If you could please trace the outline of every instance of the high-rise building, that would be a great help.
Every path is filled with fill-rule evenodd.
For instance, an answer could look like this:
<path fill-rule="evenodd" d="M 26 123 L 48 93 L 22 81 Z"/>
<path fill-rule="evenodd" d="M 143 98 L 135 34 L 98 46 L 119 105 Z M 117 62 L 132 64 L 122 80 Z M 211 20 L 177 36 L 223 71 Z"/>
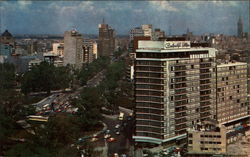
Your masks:
<path fill-rule="evenodd" d="M 243 25 L 241 17 L 240 16 L 237 24 L 237 29 L 238 31 L 237 30 L 238 36 L 239 37 L 243 37 Z"/>
<path fill-rule="evenodd" d="M 83 61 L 82 63 L 83 58 L 82 53 L 82 44 L 83 40 L 82 35 L 77 32 L 76 30 L 71 30 L 73 31 L 66 31 L 64 34 L 64 61 L 63 59 L 64 65 L 72 65 L 76 68 L 81 68 Z"/>
<path fill-rule="evenodd" d="M 111 28 L 108 24 L 105 24 L 104 19 L 102 24 L 99 24 L 99 30 L 98 47 L 98 56 L 112 56 L 114 51 L 115 51 L 115 30 Z"/>
<path fill-rule="evenodd" d="M 227 63 L 219 64 L 217 66 L 217 75 L 216 79 L 217 85 L 217 119 L 220 124 L 224 124 L 232 122 L 235 122 L 245 118 L 249 117 L 248 112 L 247 88 L 247 63 L 239 62 L 225 62 Z"/>
<path fill-rule="evenodd" d="M 135 96 L 136 110 L 135 108 L 136 122 L 135 135 L 133 137 L 137 143 L 146 142 L 158 144 L 179 140 L 185 137 L 186 129 L 192 127 L 196 124 L 202 121 L 212 119 L 215 117 L 215 102 L 216 98 L 215 83 L 215 63 L 216 49 L 205 47 L 191 47 L 190 41 L 139 41 L 136 53 L 134 75 L 135 81 Z"/>
<path fill-rule="evenodd" d="M 84 39 L 83 42 L 83 63 L 90 63 L 94 60 L 97 59 L 97 43 L 95 41 L 87 39 Z"/>

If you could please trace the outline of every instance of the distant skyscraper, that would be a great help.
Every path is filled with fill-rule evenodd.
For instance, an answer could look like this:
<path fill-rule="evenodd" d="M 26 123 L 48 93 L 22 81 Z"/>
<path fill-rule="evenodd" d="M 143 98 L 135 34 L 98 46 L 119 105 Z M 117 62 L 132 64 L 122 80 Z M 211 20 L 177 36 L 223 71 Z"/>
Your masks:
<path fill-rule="evenodd" d="M 243 35 L 243 25 L 241 17 L 240 16 L 237 24 L 238 33 L 238 37 L 242 37 Z"/>
<path fill-rule="evenodd" d="M 102 24 L 99 24 L 99 31 L 98 48 L 98 56 L 112 56 L 114 51 L 115 51 L 115 30 L 111 28 L 108 24 L 105 24 L 104 19 Z"/>
<path fill-rule="evenodd" d="M 65 65 L 69 64 L 74 66 L 76 68 L 81 68 L 83 62 L 82 56 L 83 58 L 82 48 L 82 44 L 83 40 L 82 35 L 77 32 L 76 30 L 71 30 L 73 31 L 66 31 L 64 34 L 64 65 Z"/>

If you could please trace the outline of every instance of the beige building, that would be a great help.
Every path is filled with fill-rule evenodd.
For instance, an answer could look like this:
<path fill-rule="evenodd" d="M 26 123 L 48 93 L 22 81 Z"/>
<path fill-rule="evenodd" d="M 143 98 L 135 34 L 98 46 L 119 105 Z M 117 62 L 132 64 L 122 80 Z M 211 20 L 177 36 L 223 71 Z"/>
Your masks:
<path fill-rule="evenodd" d="M 28 69 L 29 71 L 35 66 L 41 65 L 39 64 L 43 61 L 39 59 L 34 59 L 30 61 L 29 61 L 28 65 Z"/>
<path fill-rule="evenodd" d="M 216 49 L 205 47 L 191 47 L 190 41 L 139 41 L 136 53 L 134 73 L 135 82 L 136 124 L 135 135 L 133 137 L 137 143 L 151 143 L 160 144 L 185 138 L 187 128 L 191 128 L 196 124 L 202 121 L 215 118 L 215 102 L 216 98 L 215 83 L 215 63 Z"/>
<path fill-rule="evenodd" d="M 71 65 L 76 68 L 81 68 L 82 66 L 83 61 L 82 44 L 83 40 L 82 35 L 77 32 L 76 30 L 71 30 L 73 31 L 66 31 L 64 34 L 64 58 L 63 63 L 64 61 L 64 66 L 69 65 L 67 64 Z"/>
<path fill-rule="evenodd" d="M 59 57 L 63 57 L 64 55 L 64 43 L 53 43 L 52 46 L 52 52 L 50 53 L 52 53 L 59 56 Z"/>
<path fill-rule="evenodd" d="M 218 64 L 217 67 L 217 119 L 219 123 L 223 124 L 231 122 L 245 118 L 249 116 L 248 113 L 247 89 L 247 63 L 237 62 L 226 62 L 228 63 Z"/>
<path fill-rule="evenodd" d="M 226 129 L 223 125 L 219 127 L 218 125 L 210 124 L 210 122 L 206 123 L 208 124 L 204 124 L 201 126 L 197 126 L 193 129 L 189 129 L 187 133 L 188 140 L 187 145 L 188 143 L 188 152 L 187 156 L 189 157 L 198 156 L 203 156 L 203 157 L 211 155 L 225 155 L 227 146 L 226 139 Z"/>

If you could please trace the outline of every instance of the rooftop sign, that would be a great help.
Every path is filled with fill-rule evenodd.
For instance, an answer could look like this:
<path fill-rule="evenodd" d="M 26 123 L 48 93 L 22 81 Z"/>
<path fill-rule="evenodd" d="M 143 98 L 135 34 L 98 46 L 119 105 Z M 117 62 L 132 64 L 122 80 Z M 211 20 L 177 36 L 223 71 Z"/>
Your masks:
<path fill-rule="evenodd" d="M 190 41 L 165 41 L 164 44 L 164 49 L 174 49 L 177 48 L 175 49 L 182 48 L 191 48 L 191 46 Z"/>

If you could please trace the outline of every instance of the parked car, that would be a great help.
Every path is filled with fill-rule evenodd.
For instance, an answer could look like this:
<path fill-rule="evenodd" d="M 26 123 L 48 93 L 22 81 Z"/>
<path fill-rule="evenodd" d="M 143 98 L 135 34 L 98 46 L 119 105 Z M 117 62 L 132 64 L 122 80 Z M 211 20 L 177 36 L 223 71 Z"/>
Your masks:
<path fill-rule="evenodd" d="M 120 132 L 118 131 L 115 132 L 116 135 L 120 135 Z"/>

